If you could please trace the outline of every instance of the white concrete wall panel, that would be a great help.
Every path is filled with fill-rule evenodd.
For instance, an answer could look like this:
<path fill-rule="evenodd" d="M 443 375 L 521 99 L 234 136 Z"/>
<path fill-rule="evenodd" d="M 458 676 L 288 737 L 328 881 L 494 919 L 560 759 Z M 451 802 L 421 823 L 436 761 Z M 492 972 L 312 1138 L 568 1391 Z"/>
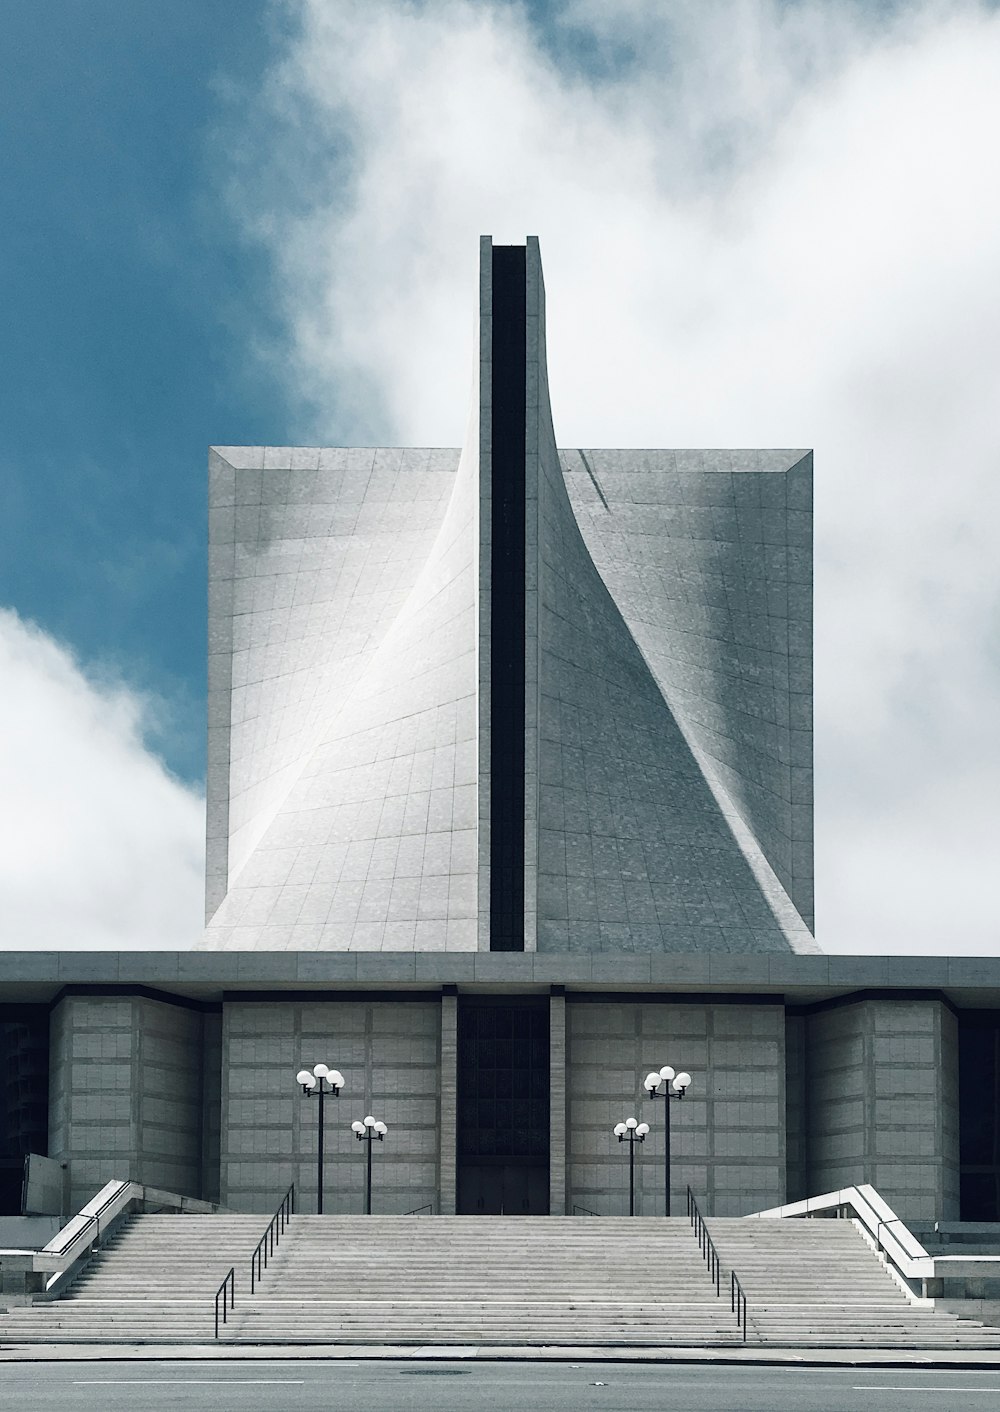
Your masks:
<path fill-rule="evenodd" d="M 951 1010 L 940 1000 L 870 1000 L 848 1003 L 806 1017 L 806 1062 L 808 1181 L 812 1194 L 869 1181 L 904 1219 L 926 1221 L 958 1219 L 957 1023 Z"/>
<path fill-rule="evenodd" d="M 207 914 L 211 917 L 309 760 L 337 712 L 392 627 L 426 564 L 454 488 L 459 453 L 447 449 L 214 448 L 210 460 L 208 871 Z"/>
<path fill-rule="evenodd" d="M 477 849 L 476 588 L 477 459 L 473 445 L 456 473 L 397 470 L 391 488 L 427 485 L 429 498 L 379 502 L 378 523 L 386 533 L 375 569 L 366 550 L 371 578 L 361 595 L 357 576 L 338 607 L 340 639 L 348 658 L 329 656 L 324 668 L 310 673 L 321 684 L 298 736 L 309 741 L 308 756 L 268 775 L 267 790 L 281 793 L 252 824 L 258 837 L 208 928 L 205 944 L 220 949 L 475 950 L 477 945 Z M 417 533 L 403 534 L 405 554 L 398 562 L 387 555 L 393 537 L 412 514 L 422 533 L 439 508 L 438 493 L 444 482 L 452 492 L 432 542 L 421 541 L 422 562 L 416 564 Z M 284 725 L 273 722 L 267 738 L 278 740 Z"/>
<path fill-rule="evenodd" d="M 586 451 L 561 453 L 566 484 L 586 545 L 699 764 L 732 804 L 799 912 L 811 927 L 813 918 L 812 827 L 812 609 L 811 454 L 801 451 Z"/>
<path fill-rule="evenodd" d="M 633 1115 L 650 1124 L 651 1132 L 637 1152 L 636 1214 L 655 1216 L 664 1213 L 664 1100 L 647 1100 L 641 1087 L 645 1075 L 667 1063 L 691 1071 L 693 1081 L 686 1099 L 671 1101 L 671 1213 L 683 1215 L 686 1189 L 690 1184 L 705 1214 L 740 1215 L 784 1200 L 785 1051 L 783 1006 L 764 1004 L 589 1002 L 566 1002 L 568 1125 L 568 1211 L 578 1205 L 602 1215 L 628 1214 L 628 1149 L 614 1138 L 613 1125 Z"/>
<path fill-rule="evenodd" d="M 584 497 L 574 513 L 563 465 L 582 465 L 580 453 L 560 456 L 555 444 L 545 373 L 544 306 L 536 244 L 528 242 L 538 290 L 535 312 L 537 400 L 528 409 L 529 454 L 537 460 L 537 748 L 526 755 L 538 761 L 537 917 L 526 922 L 539 951 L 815 951 L 816 944 L 807 925 L 690 727 L 666 671 L 656 672 L 652 659 L 659 629 L 667 629 L 659 660 L 667 663 L 670 647 L 699 616 L 697 602 L 713 593 L 701 559 L 718 568 L 720 549 L 670 532 L 670 523 L 701 507 L 686 507 L 675 476 L 669 481 L 680 504 L 654 505 L 650 516 L 628 498 L 629 473 L 617 471 L 621 519 L 603 504 L 593 472 L 583 471 L 599 509 Z M 740 668 L 741 630 L 719 616 L 713 629 L 726 635 L 713 648 Z M 661 580 L 692 585 L 672 624 L 667 589 L 653 590 Z M 706 697 L 715 686 L 717 719 L 724 722 L 726 683 L 720 670 L 701 685 Z M 619 467 L 634 454 L 647 482 L 657 478 L 645 453 L 615 452 Z M 586 544 L 579 525 L 602 516 L 609 527 Z M 737 523 L 734 475 L 725 476 Z M 766 590 L 762 581 L 754 587 L 766 618 Z M 759 541 L 763 516 L 759 507 L 751 518 Z"/>
<path fill-rule="evenodd" d="M 543 286 L 537 240 L 527 247 L 526 454 L 525 949 L 551 952 L 812 951 L 811 650 L 811 460 L 801 452 L 557 451 L 546 372 Z M 211 453 L 210 709 L 206 949 L 443 952 L 489 950 L 490 423 L 491 242 L 482 247 L 477 391 L 464 451 L 217 448 Z"/>
<path fill-rule="evenodd" d="M 436 1203 L 439 1186 L 440 1080 L 440 1001 L 284 1001 L 273 999 L 260 1002 L 229 1001 L 224 1012 L 221 1171 L 222 1200 L 235 1210 L 271 1213 L 294 1181 L 299 1211 L 316 1211 L 318 1103 L 304 1097 L 294 1078 L 298 1070 L 321 1061 L 341 1070 L 347 1083 L 339 1098 L 325 1100 L 325 1212 L 360 1213 L 364 1204 L 365 1150 L 351 1132 L 350 1123 L 370 1113 L 388 1123 L 388 1137 L 373 1150 L 373 1211 L 402 1214 L 428 1202 Z"/>
<path fill-rule="evenodd" d="M 198 1011 L 141 997 L 65 997 L 54 1010 L 50 1039 L 51 1088 L 49 1154 L 69 1163 L 72 1207 L 76 1210 L 110 1179 L 132 1179 L 180 1194 L 198 1196 L 202 1189 L 202 1045 L 203 1017 Z"/>

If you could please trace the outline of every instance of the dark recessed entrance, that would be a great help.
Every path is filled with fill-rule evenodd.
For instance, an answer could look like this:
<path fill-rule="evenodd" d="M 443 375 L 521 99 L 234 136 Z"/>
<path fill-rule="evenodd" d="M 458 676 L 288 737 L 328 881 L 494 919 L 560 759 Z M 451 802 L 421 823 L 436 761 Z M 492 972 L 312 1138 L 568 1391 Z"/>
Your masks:
<path fill-rule="evenodd" d="M 26 1155 L 32 1152 L 44 1156 L 47 1152 L 49 1035 L 47 1006 L 42 1005 L 0 1005 L 0 1215 L 19 1215 L 22 1211 L 22 1188 Z"/>
<path fill-rule="evenodd" d="M 994 1222 L 1000 1219 L 1000 1010 L 960 1010 L 959 1015 L 959 1053 L 960 1217 L 961 1221 Z"/>
<path fill-rule="evenodd" d="M 549 1214 L 549 1016 L 547 999 L 510 1001 L 507 997 L 459 999 L 458 1030 L 458 1059 L 457 1210 L 459 1214 Z"/>

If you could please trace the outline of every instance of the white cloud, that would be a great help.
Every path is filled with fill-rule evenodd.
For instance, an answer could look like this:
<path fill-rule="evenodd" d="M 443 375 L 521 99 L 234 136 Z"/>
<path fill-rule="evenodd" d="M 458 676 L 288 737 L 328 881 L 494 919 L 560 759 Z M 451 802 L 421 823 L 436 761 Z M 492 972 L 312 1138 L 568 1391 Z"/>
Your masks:
<path fill-rule="evenodd" d="M 62 645 L 12 612 L 0 609 L 0 734 L 6 745 L 0 756 L 0 892 L 3 920 L 0 948 L 8 950 L 176 949 L 189 947 L 200 933 L 202 920 L 204 804 L 197 794 L 176 781 L 143 745 L 142 732 L 151 704 L 122 683 L 89 678 Z"/>
<path fill-rule="evenodd" d="M 256 147 L 241 176 L 244 219 L 270 247 L 289 331 L 288 372 L 312 413 L 316 437 L 455 444 L 467 395 L 477 236 L 540 236 L 548 283 L 550 368 L 557 433 L 564 445 L 814 445 L 817 452 L 817 784 L 819 941 L 831 950 L 1000 950 L 992 883 L 997 848 L 992 800 L 1000 791 L 1000 752 L 994 738 L 999 590 L 994 529 L 1000 505 L 994 408 L 1000 375 L 1000 186 L 995 179 L 995 135 L 1000 125 L 1000 15 L 987 3 L 858 4 L 728 0 L 662 6 L 645 0 L 549 6 L 551 46 L 543 46 L 519 7 L 465 0 L 377 5 L 301 0 L 302 30 L 272 74 Z M 566 56 L 589 54 L 589 72 Z"/>

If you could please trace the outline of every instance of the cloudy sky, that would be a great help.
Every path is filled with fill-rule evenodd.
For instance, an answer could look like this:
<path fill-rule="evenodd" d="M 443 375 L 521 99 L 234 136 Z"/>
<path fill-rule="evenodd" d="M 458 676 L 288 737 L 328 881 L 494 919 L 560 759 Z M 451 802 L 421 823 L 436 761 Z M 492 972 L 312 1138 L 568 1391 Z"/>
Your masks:
<path fill-rule="evenodd" d="M 817 938 L 828 951 L 1000 953 L 997 899 L 1000 643 L 998 392 L 1000 388 L 1000 12 L 983 0 L 554 0 L 525 3 L 384 0 L 3 0 L 0 171 L 0 474 L 4 488 L 0 533 L 0 945 L 7 947 L 186 947 L 199 932 L 203 817 L 205 447 L 213 443 L 458 444 L 465 419 L 478 236 L 540 237 L 548 291 L 550 372 L 558 437 L 565 446 L 813 446 L 816 451 Z"/>

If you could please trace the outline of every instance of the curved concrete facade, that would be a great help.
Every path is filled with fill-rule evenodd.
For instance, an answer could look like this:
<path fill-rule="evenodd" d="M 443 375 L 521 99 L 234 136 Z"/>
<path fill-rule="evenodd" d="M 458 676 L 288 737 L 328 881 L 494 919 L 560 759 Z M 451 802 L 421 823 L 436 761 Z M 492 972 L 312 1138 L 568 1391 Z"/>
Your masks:
<path fill-rule="evenodd" d="M 537 244 L 495 248 L 484 238 L 481 264 L 478 391 L 464 451 L 215 449 L 211 461 L 212 531 L 208 926 L 202 947 L 240 950 L 728 952 L 812 951 L 811 662 L 811 462 L 808 452 L 558 451 L 548 401 L 543 283 Z"/>

